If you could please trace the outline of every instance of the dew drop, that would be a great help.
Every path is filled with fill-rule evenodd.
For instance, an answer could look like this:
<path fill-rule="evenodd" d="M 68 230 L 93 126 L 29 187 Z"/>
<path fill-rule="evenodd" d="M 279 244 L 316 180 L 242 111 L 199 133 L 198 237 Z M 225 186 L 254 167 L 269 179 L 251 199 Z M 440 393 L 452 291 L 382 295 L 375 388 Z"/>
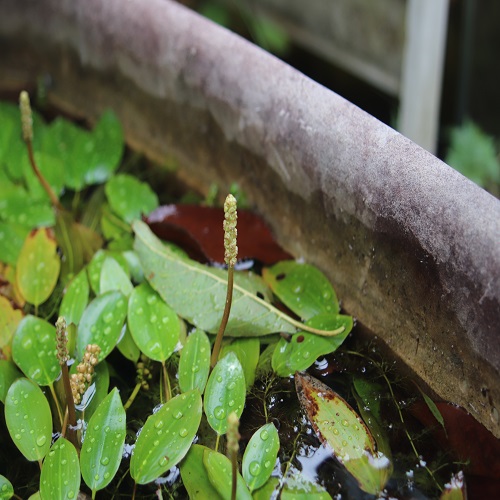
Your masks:
<path fill-rule="evenodd" d="M 103 319 L 104 323 L 108 324 L 112 322 L 113 320 L 113 313 L 110 312 L 106 314 Z"/>
<path fill-rule="evenodd" d="M 29 338 L 25 338 L 22 343 L 22 347 L 26 349 L 30 349 L 32 346 L 32 339 L 28 337 Z"/>
<path fill-rule="evenodd" d="M 216 379 L 216 380 L 218 383 L 222 383 L 222 376 L 218 376 Z"/>
<path fill-rule="evenodd" d="M 348 427 L 349 426 L 349 422 L 345 419 L 343 421 L 342 419 L 342 424 L 344 427 Z"/>
<path fill-rule="evenodd" d="M 268 431 L 266 430 L 262 430 L 264 431 L 261 431 L 260 435 L 261 439 L 265 441 L 266 440 L 268 439 L 269 435 Z"/>
<path fill-rule="evenodd" d="M 109 457 L 102 457 L 100 461 L 101 465 L 105 466 L 109 464 Z"/>
<path fill-rule="evenodd" d="M 69 499 L 73 499 L 75 495 L 74 491 L 69 491 L 67 494 L 67 498 Z"/>
<path fill-rule="evenodd" d="M 155 322 L 156 324 L 157 319 L 158 319 L 156 315 L 154 314 L 153 313 L 150 317 L 150 322 L 154 324 Z"/>
<path fill-rule="evenodd" d="M 222 420 L 224 419 L 226 415 L 226 411 L 225 410 L 222 406 L 217 406 L 214 410 L 214 415 L 218 420 Z"/>
<path fill-rule="evenodd" d="M 306 359 L 308 359 L 310 357 L 310 353 L 309 351 L 305 351 L 303 354 L 303 358 Z"/>
<path fill-rule="evenodd" d="M 158 421 L 154 424 L 155 429 L 156 428 L 157 429 L 161 429 L 163 427 L 164 423 L 162 420 L 160 420 Z"/>
<path fill-rule="evenodd" d="M 256 476 L 260 473 L 261 468 L 260 464 L 256 461 L 252 461 L 249 466 L 249 471 L 251 475 Z"/>
<path fill-rule="evenodd" d="M 236 384 L 233 380 L 228 386 L 229 391 L 230 390 L 233 390 L 236 386 Z"/>
<path fill-rule="evenodd" d="M 179 432 L 179 436 L 183 438 L 187 436 L 188 432 L 189 431 L 185 428 L 182 428 Z"/>
<path fill-rule="evenodd" d="M 46 436 L 42 435 L 43 436 L 39 436 L 36 440 L 36 444 L 40 447 L 41 447 L 45 444 L 47 440 Z"/>
<path fill-rule="evenodd" d="M 167 457 L 163 457 L 158 461 L 158 465 L 161 467 L 166 466 L 168 462 L 168 458 Z"/>
<path fill-rule="evenodd" d="M 137 313 L 135 314 L 142 315 L 144 311 L 142 307 L 139 307 L 135 312 Z"/>
<path fill-rule="evenodd" d="M 183 413 L 180 411 L 178 411 L 174 416 L 174 418 L 178 420 L 182 418 L 183 417 Z"/>
<path fill-rule="evenodd" d="M 339 435 L 339 430 L 336 428 L 333 429 L 333 434 L 335 435 Z"/>

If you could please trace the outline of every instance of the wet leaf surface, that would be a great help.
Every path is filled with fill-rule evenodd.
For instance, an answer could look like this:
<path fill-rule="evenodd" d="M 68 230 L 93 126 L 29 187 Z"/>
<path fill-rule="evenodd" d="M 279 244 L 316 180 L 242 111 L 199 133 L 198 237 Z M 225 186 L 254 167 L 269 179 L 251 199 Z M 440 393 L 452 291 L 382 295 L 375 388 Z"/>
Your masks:
<path fill-rule="evenodd" d="M 147 283 L 143 283 L 134 289 L 129 298 L 128 313 L 128 326 L 135 343 L 143 353 L 153 360 L 163 362 L 171 356 L 175 349 L 179 338 L 180 324 L 176 314 Z"/>
<path fill-rule="evenodd" d="M 227 273 L 218 269 L 209 268 L 194 261 L 182 258 L 170 251 L 152 234 L 146 224 L 136 220 L 133 226 L 136 234 L 135 247 L 143 267 L 146 278 L 168 304 L 182 317 L 204 331 L 215 333 L 218 329 L 226 298 Z M 257 336 L 280 331 L 295 332 L 296 328 L 285 314 L 235 283 L 231 312 L 226 330 L 226 336 Z"/>
<path fill-rule="evenodd" d="M 8 479 L 2 475 L 0 475 L 0 500 L 8 500 L 12 497 L 14 493 L 14 489 L 12 485 Z"/>
<path fill-rule="evenodd" d="M 256 490 L 265 484 L 271 475 L 275 465 L 278 452 L 280 446 L 278 433 L 275 426 L 271 423 L 263 426 L 256 431 L 251 438 L 245 450 L 242 462 L 242 475 L 250 491 Z"/>
<path fill-rule="evenodd" d="M 52 433 L 52 417 L 48 402 L 39 386 L 25 378 L 20 378 L 13 383 L 8 391 L 5 406 L 5 418 L 9 432 L 14 443 L 29 462 L 40 460 L 49 452 Z"/>
<path fill-rule="evenodd" d="M 137 362 L 140 356 L 141 352 L 139 348 L 136 344 L 133 338 L 127 325 L 123 336 L 120 340 L 117 345 L 118 350 L 121 352 L 123 356 L 135 363 Z"/>
<path fill-rule="evenodd" d="M 67 325 L 73 323 L 78 326 L 84 311 L 88 304 L 89 296 L 89 284 L 86 270 L 82 270 L 73 278 L 67 286 L 60 306 L 59 315 L 65 318 Z"/>
<path fill-rule="evenodd" d="M 221 351 L 220 358 L 223 358 L 228 352 L 234 352 L 238 358 L 243 369 L 247 391 L 255 383 L 256 369 L 259 360 L 260 350 L 260 343 L 259 339 L 253 338 L 243 338 L 241 339 L 235 339 L 225 345 Z"/>
<path fill-rule="evenodd" d="M 176 243 L 187 250 L 191 258 L 204 262 L 224 263 L 223 233 L 222 222 L 224 218 L 223 208 L 206 207 L 195 205 L 167 205 L 158 208 L 146 219 L 153 232 L 162 239 Z M 238 210 L 238 259 L 256 259 L 266 264 L 273 264 L 280 260 L 289 259 L 290 255 L 277 245 L 270 231 L 262 219 L 254 213 L 243 210 Z"/>
<path fill-rule="evenodd" d="M 81 451 L 80 458 L 82 477 L 89 488 L 93 491 L 101 490 L 110 483 L 117 471 L 121 461 L 126 429 L 126 418 L 122 403 L 117 389 L 115 387 L 99 405 L 89 421 Z"/>
<path fill-rule="evenodd" d="M 61 436 L 52 446 L 44 462 L 41 473 L 40 480 L 40 496 L 42 500 L 65 499 L 72 499 L 77 497 L 80 486 L 80 470 L 77 451 L 71 442 Z"/>
<path fill-rule="evenodd" d="M 89 303 L 82 316 L 78 330 L 77 343 L 77 351 L 79 358 L 83 355 L 85 348 L 88 344 L 97 344 L 101 349 L 99 356 L 99 360 L 103 360 L 111 351 L 116 345 L 121 333 L 127 313 L 127 301 L 125 296 L 121 292 L 115 291 L 109 291 L 97 297 Z"/>
<path fill-rule="evenodd" d="M 113 257 L 106 257 L 101 267 L 100 282 L 99 290 L 101 294 L 113 290 L 120 291 L 124 296 L 128 297 L 134 289 L 128 275 Z"/>
<path fill-rule="evenodd" d="M 228 426 L 227 419 L 228 415 L 234 411 L 239 418 L 243 411 L 245 400 L 246 391 L 245 380 L 243 370 L 235 353 L 231 352 L 218 361 L 210 376 L 206 386 L 204 398 L 204 409 L 209 425 L 219 434 L 225 434 Z"/>
<path fill-rule="evenodd" d="M 54 289 L 58 278 L 61 264 L 60 259 L 56 252 L 56 241 L 47 229 L 40 229 L 32 232 L 26 239 L 21 250 L 18 260 L 16 270 L 16 279 L 20 290 L 26 301 L 36 306 L 46 301 Z"/>
<path fill-rule="evenodd" d="M 29 229 L 25 227 L 16 225 L 8 224 L 0 221 L 0 261 L 8 264 L 15 265 L 25 240 L 29 233 Z"/>
<path fill-rule="evenodd" d="M 127 261 L 121 252 L 103 250 L 99 250 L 94 255 L 87 268 L 89 281 L 92 291 L 98 296 L 100 292 L 100 284 L 102 267 L 106 258 L 111 257 L 116 260 L 118 264 L 122 267 L 123 271 L 128 275 L 128 266 Z"/>
<path fill-rule="evenodd" d="M 280 262 L 269 268 L 263 268 L 263 277 L 274 293 L 287 307 L 301 318 L 306 320 L 321 314 L 337 314 L 339 310 L 338 300 L 331 284 L 319 269 L 311 265 L 289 260 Z"/>
<path fill-rule="evenodd" d="M 201 420 L 202 410 L 202 403 L 199 391 L 194 390 L 175 397 L 165 404 L 154 414 L 148 418 L 137 439 L 130 463 L 130 472 L 133 479 L 139 484 L 145 484 L 154 480 L 177 464 L 186 454 L 191 446 Z"/>
<path fill-rule="evenodd" d="M 20 322 L 14 337 L 12 345 L 12 352 L 13 358 L 18 367 L 31 379 L 39 385 L 43 386 L 52 384 L 60 374 L 60 367 L 57 359 L 56 332 L 55 327 L 44 320 L 34 316 L 28 315 Z"/>
<path fill-rule="evenodd" d="M 377 494 L 382 491 L 392 472 L 392 465 L 389 459 L 381 453 L 377 453 L 374 439 L 365 424 L 344 399 L 326 385 L 306 373 L 301 374 L 295 373 L 296 388 L 300 403 L 312 425 L 320 441 L 330 446 L 334 455 L 354 477 L 362 490 L 372 494 Z"/>
<path fill-rule="evenodd" d="M 15 332 L 23 316 L 22 311 L 13 307 L 11 303 L 7 298 L 0 295 L 0 349 L 3 355 L 6 359 L 10 359 L 10 353 L 11 349 L 10 345 Z"/>
<path fill-rule="evenodd" d="M 210 370 L 210 359 L 211 353 L 209 340 L 206 334 L 202 330 L 196 329 L 194 332 L 190 333 L 184 346 L 181 352 L 179 364 L 179 385 L 183 393 L 196 388 L 203 394 L 208 378 Z"/>
<path fill-rule="evenodd" d="M 5 401 L 8 390 L 14 381 L 22 376 L 21 372 L 20 372 L 12 361 L 0 359 L 0 401 L 5 403 Z"/>

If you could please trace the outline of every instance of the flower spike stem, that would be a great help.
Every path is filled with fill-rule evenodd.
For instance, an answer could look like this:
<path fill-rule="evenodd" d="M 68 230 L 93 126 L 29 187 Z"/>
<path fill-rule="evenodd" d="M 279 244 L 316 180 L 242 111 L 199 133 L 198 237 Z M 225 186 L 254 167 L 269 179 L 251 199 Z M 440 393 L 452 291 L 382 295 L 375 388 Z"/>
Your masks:
<path fill-rule="evenodd" d="M 214 345 L 211 358 L 211 370 L 215 367 L 220 352 L 222 340 L 229 317 L 232 302 L 234 275 L 234 267 L 236 263 L 238 250 L 237 245 L 237 231 L 236 227 L 237 219 L 237 202 L 233 195 L 229 194 L 226 199 L 224 205 L 225 220 L 223 224 L 224 232 L 225 262 L 228 266 L 228 282 L 225 306 L 223 315 Z"/>
<path fill-rule="evenodd" d="M 237 473 L 238 471 L 237 456 L 239 449 L 239 444 L 238 442 L 240 438 L 239 429 L 239 419 L 236 413 L 234 411 L 229 414 L 228 419 L 227 442 L 227 450 L 232 466 L 232 481 L 231 500 L 236 500 L 237 484 Z"/>
<path fill-rule="evenodd" d="M 32 143 L 33 137 L 32 114 L 28 92 L 22 91 L 19 98 L 23 138 L 26 144 L 30 163 L 33 170 L 40 183 L 48 195 L 54 208 L 58 210 L 64 210 L 58 198 L 45 178 L 44 178 L 35 161 Z"/>

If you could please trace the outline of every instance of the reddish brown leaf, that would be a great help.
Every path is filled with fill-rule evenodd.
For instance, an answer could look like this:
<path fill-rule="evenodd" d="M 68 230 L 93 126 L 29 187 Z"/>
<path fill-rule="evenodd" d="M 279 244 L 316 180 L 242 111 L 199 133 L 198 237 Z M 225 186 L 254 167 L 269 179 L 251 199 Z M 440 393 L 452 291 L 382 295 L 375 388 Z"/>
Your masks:
<path fill-rule="evenodd" d="M 159 238 L 174 242 L 183 248 L 188 253 L 190 257 L 203 262 L 215 262 L 220 263 L 224 262 L 223 229 L 224 212 L 221 208 L 207 207 L 191 205 L 166 205 L 156 209 L 146 219 L 152 230 Z M 274 240 L 270 230 L 259 216 L 249 211 L 238 210 L 238 259 L 256 259 L 267 265 L 283 260 L 292 258 Z"/>

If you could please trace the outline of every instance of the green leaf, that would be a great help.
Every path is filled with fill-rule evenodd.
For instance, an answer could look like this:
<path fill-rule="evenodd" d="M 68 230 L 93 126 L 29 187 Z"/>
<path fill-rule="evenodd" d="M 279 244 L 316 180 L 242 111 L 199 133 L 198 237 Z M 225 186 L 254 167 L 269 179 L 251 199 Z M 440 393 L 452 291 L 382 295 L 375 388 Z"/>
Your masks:
<path fill-rule="evenodd" d="M 153 234 L 146 224 L 140 221 L 134 221 L 133 226 L 136 236 L 134 247 L 138 254 L 146 277 L 150 284 L 175 311 L 180 316 L 204 331 L 215 333 L 218 329 L 225 304 L 227 283 L 227 273 L 219 269 L 210 268 L 191 260 L 180 257 L 168 249 Z M 280 331 L 292 333 L 298 328 L 305 327 L 257 296 L 242 287 L 235 280 L 231 312 L 226 330 L 225 336 L 259 336 Z M 326 335 L 333 332 L 321 332 Z"/>
<path fill-rule="evenodd" d="M 89 284 L 86 270 L 81 270 L 71 281 L 66 287 L 58 315 L 64 317 L 68 325 L 72 323 L 78 326 L 84 311 L 88 304 L 89 294 Z"/>
<path fill-rule="evenodd" d="M 234 411 L 239 418 L 243 411 L 246 393 L 244 373 L 240 363 L 235 353 L 231 352 L 228 355 L 218 361 L 210 376 L 205 390 L 204 401 L 204 409 L 209 425 L 219 434 L 225 434 L 227 429 L 227 418 L 230 413 Z"/>
<path fill-rule="evenodd" d="M 98 296 L 92 300 L 83 313 L 78 330 L 77 345 L 77 352 L 81 358 L 88 344 L 96 344 L 100 346 L 101 350 L 99 357 L 100 362 L 113 350 L 117 343 L 127 314 L 127 303 L 126 299 L 122 293 L 117 291 L 110 291 Z"/>
<path fill-rule="evenodd" d="M 299 332 L 295 334 L 288 340 L 281 338 L 278 343 L 273 353 L 272 360 L 272 366 L 277 375 L 284 377 L 288 377 L 296 372 L 305 370 L 313 364 L 318 357 L 334 352 L 343 342 L 351 330 L 353 325 L 352 317 L 344 315 L 321 314 L 307 321 L 306 324 L 320 329 L 332 330 L 343 327 L 344 331 L 339 335 L 331 337 L 324 337 L 305 332 Z"/>
<path fill-rule="evenodd" d="M 0 295 L 0 349 L 3 355 L 6 359 L 10 359 L 10 346 L 15 332 L 23 316 L 22 311 L 14 308 L 10 301 L 7 298 Z"/>
<path fill-rule="evenodd" d="M 202 330 L 197 329 L 188 336 L 186 343 L 181 351 L 180 357 L 178 374 L 179 378 L 179 385 L 182 392 L 186 392 L 196 388 L 203 394 L 208 378 L 210 370 L 210 343 L 208 337 Z"/>
<path fill-rule="evenodd" d="M 153 360 L 163 362 L 171 356 L 175 349 L 179 339 L 180 327 L 179 319 L 176 314 L 147 283 L 143 283 L 134 289 L 129 299 L 128 324 L 130 331 L 135 342 L 141 351 Z"/>
<path fill-rule="evenodd" d="M 0 500 L 9 500 L 14 494 L 14 489 L 12 485 L 8 479 L 2 475 L 0 475 Z"/>
<path fill-rule="evenodd" d="M 5 402 L 6 397 L 8 390 L 14 381 L 22 376 L 21 372 L 17 369 L 13 362 L 6 360 L 1 359 L 0 362 L 0 401 Z"/>
<path fill-rule="evenodd" d="M 92 398 L 85 408 L 84 413 L 85 419 L 88 421 L 108 394 L 108 392 L 110 381 L 110 377 L 108 365 L 106 361 L 101 361 L 94 368 L 94 375 L 92 382 L 95 386 L 95 392 Z"/>
<path fill-rule="evenodd" d="M 40 479 L 40 496 L 42 500 L 63 499 L 71 499 L 77 497 L 80 487 L 80 470 L 78 458 L 78 454 L 73 444 L 61 436 L 52 446 L 43 464 Z"/>
<path fill-rule="evenodd" d="M 296 388 L 300 403 L 311 423 L 319 439 L 331 447 L 335 456 L 354 477 L 363 491 L 372 494 L 378 494 L 383 490 L 392 472 L 392 463 L 383 453 L 375 451 L 375 442 L 366 425 L 346 401 L 326 385 L 306 373 L 301 374 L 295 373 Z"/>
<path fill-rule="evenodd" d="M 123 336 L 118 343 L 117 347 L 123 356 L 135 363 L 137 362 L 140 356 L 141 352 L 139 348 L 134 341 L 127 324 L 125 331 Z"/>
<path fill-rule="evenodd" d="M 12 346 L 12 352 L 14 361 L 25 374 L 27 376 L 39 385 L 43 386 L 52 384 L 60 374 L 60 367 L 57 357 L 57 351 L 56 332 L 55 327 L 46 321 L 32 315 L 28 315 L 21 320 L 14 336 Z"/>
<path fill-rule="evenodd" d="M 110 483 L 117 471 L 121 461 L 126 431 L 126 418 L 124 409 L 117 389 L 115 387 L 100 404 L 88 423 L 87 429 L 82 447 L 80 458 L 82 477 L 89 488 L 94 492 L 102 489 Z"/>
<path fill-rule="evenodd" d="M 264 485 L 271 475 L 275 465 L 280 445 L 278 433 L 273 423 L 269 423 L 258 429 L 252 436 L 245 450 L 242 463 L 242 472 L 244 480 L 251 491 L 259 488 Z"/>
<path fill-rule="evenodd" d="M 203 462 L 207 471 L 209 479 L 213 487 L 216 489 L 223 500 L 231 500 L 232 476 L 232 468 L 230 460 L 225 456 L 213 450 L 205 449 L 203 456 Z M 236 498 L 239 500 L 251 500 L 252 497 L 242 478 L 238 471 L 237 476 L 237 481 Z"/>
<path fill-rule="evenodd" d="M 321 486 L 308 480 L 302 473 L 297 473 L 291 477 L 287 477 L 285 484 L 281 492 L 280 498 L 284 500 L 332 500 L 330 494 Z"/>
<path fill-rule="evenodd" d="M 320 270 L 311 265 L 290 260 L 280 262 L 269 268 L 263 268 L 263 277 L 274 293 L 286 306 L 300 317 L 306 320 L 323 313 L 335 314 L 339 313 L 339 304 L 334 290 L 330 283 Z"/>
<path fill-rule="evenodd" d="M 128 275 L 114 258 L 106 257 L 102 265 L 100 277 L 100 292 L 101 294 L 111 290 L 117 290 L 127 297 L 133 292 L 133 286 Z"/>
<path fill-rule="evenodd" d="M 25 240 L 29 232 L 28 228 L 21 226 L 0 222 L 0 261 L 7 264 L 15 265 Z"/>
<path fill-rule="evenodd" d="M 444 419 L 441 413 L 436 405 L 432 399 L 428 396 L 417 386 L 427 406 L 436 420 L 440 424 L 446 434 L 446 429 Z"/>
<path fill-rule="evenodd" d="M 123 255 L 119 252 L 99 250 L 94 255 L 88 266 L 88 277 L 91 288 L 96 295 L 99 295 L 100 291 L 100 277 L 103 264 L 107 257 L 113 257 L 117 262 L 128 275 L 128 266 L 127 261 Z"/>
<path fill-rule="evenodd" d="M 50 204 L 44 200 L 40 201 L 35 201 L 31 200 L 30 195 L 22 188 L 17 187 L 11 190 L 0 198 L 0 219 L 12 225 L 17 225 L 31 230 L 36 227 L 47 226 L 53 226 L 55 222 L 54 212 Z"/>
<path fill-rule="evenodd" d="M 216 490 L 212 485 L 210 481 L 205 467 L 203 461 L 204 451 L 211 451 L 204 446 L 193 444 L 187 454 L 180 464 L 180 472 L 183 484 L 186 489 L 189 496 L 190 500 L 216 500 L 221 498 Z"/>
<path fill-rule="evenodd" d="M 268 481 L 261 487 L 259 489 L 252 492 L 252 496 L 253 500 L 268 500 L 272 498 L 277 498 L 280 487 L 280 480 L 276 477 L 270 477 Z"/>
<path fill-rule="evenodd" d="M 260 341 L 256 338 L 244 338 L 240 339 L 235 339 L 230 343 L 225 345 L 221 351 L 220 358 L 224 357 L 228 352 L 234 352 L 237 356 L 243 369 L 247 390 L 254 384 L 257 364 L 259 359 L 260 351 Z"/>
<path fill-rule="evenodd" d="M 147 215 L 158 206 L 158 199 L 156 195 L 148 185 L 127 174 L 119 174 L 111 178 L 107 183 L 105 187 L 106 196 L 113 212 L 129 223 L 136 219 L 138 219 L 143 215 Z"/>
<path fill-rule="evenodd" d="M 111 111 L 105 111 L 91 133 L 92 137 L 92 141 L 88 143 L 85 153 L 88 164 L 85 174 L 85 181 L 87 185 L 103 182 L 110 178 L 119 165 L 123 153 L 124 145 L 123 131 L 120 123 L 115 114 Z"/>
<path fill-rule="evenodd" d="M 145 484 L 154 480 L 177 464 L 187 453 L 198 430 L 202 413 L 202 404 L 200 392 L 196 390 L 178 395 L 162 406 L 159 411 L 148 418 L 137 439 L 130 463 L 130 472 L 133 479 L 139 484 Z"/>
<path fill-rule="evenodd" d="M 16 279 L 20 290 L 26 301 L 37 306 L 46 301 L 54 289 L 58 278 L 61 264 L 60 259 L 56 251 L 56 241 L 47 229 L 39 229 L 31 233 L 26 239 L 21 250 L 18 260 L 16 270 Z"/>
<path fill-rule="evenodd" d="M 52 418 L 49 404 L 39 386 L 24 377 L 15 381 L 8 390 L 5 406 L 5 417 L 8 430 L 14 443 L 28 461 L 40 461 L 48 452 L 51 444 L 52 428 Z"/>
<path fill-rule="evenodd" d="M 35 151 L 34 156 L 36 164 L 43 176 L 57 196 L 62 192 L 64 184 L 65 171 L 63 163 L 57 157 L 53 157 L 42 152 Z M 21 166 L 24 173 L 24 179 L 29 193 L 32 200 L 43 200 L 50 203 L 49 196 L 41 184 L 38 178 L 33 171 L 28 157 L 26 155 Z"/>

